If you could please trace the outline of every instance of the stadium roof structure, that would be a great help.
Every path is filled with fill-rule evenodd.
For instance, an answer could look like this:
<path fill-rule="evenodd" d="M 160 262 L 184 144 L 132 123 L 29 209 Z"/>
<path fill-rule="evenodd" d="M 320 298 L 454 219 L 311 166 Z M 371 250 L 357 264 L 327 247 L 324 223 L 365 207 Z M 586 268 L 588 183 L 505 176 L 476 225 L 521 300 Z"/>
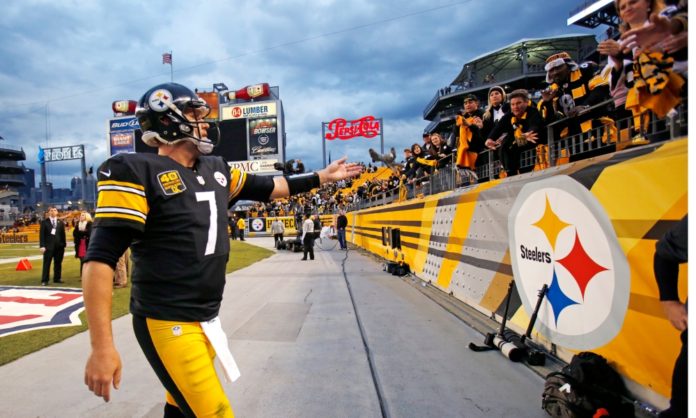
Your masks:
<path fill-rule="evenodd" d="M 508 92 L 517 88 L 538 89 L 544 81 L 546 74 L 544 68 L 546 57 L 558 52 L 566 51 L 576 60 L 581 61 L 596 52 L 597 42 L 594 35 L 580 34 L 571 34 L 554 37 L 522 39 L 503 47 L 478 56 L 465 63 L 459 73 L 449 86 L 439 89 L 423 111 L 424 119 L 434 121 L 442 112 L 460 108 L 464 95 L 474 94 L 485 104 L 488 89 L 495 85 L 504 86 Z"/>
<path fill-rule="evenodd" d="M 3 142 L 0 142 L 0 187 L 20 187 L 26 185 L 22 176 L 24 172 L 24 167 L 19 165 L 18 162 L 26 160 L 26 155 L 23 148 L 16 146 L 7 144 Z"/>
<path fill-rule="evenodd" d="M 570 12 L 567 22 L 567 26 L 576 25 L 588 28 L 595 28 L 602 24 L 614 27 L 618 27 L 619 19 L 614 4 L 614 0 L 589 0 Z"/>

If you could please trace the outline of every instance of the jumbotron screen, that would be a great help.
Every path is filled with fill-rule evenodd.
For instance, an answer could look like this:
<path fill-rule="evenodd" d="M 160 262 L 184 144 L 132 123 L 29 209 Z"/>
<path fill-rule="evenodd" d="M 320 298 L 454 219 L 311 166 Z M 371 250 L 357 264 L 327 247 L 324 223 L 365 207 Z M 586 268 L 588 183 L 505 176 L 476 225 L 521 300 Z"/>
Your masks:
<path fill-rule="evenodd" d="M 242 161 L 247 160 L 246 119 L 231 119 L 218 122 L 221 138 L 217 145 L 213 151 L 213 155 L 221 156 L 227 161 Z M 143 132 L 139 129 L 135 131 L 136 138 L 135 145 L 136 152 L 143 152 L 156 153 L 157 149 L 146 145 L 141 139 Z M 215 129 L 209 129 L 208 133 L 210 140 L 216 140 L 217 133 Z"/>

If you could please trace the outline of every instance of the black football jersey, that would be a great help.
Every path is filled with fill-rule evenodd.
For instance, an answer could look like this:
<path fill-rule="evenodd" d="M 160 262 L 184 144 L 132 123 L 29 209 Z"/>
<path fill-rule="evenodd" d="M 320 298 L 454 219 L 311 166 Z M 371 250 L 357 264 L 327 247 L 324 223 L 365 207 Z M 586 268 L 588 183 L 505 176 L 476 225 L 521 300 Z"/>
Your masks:
<path fill-rule="evenodd" d="M 98 171 L 98 198 L 94 227 L 111 226 L 132 228 L 140 232 L 131 245 L 133 264 L 131 300 L 131 313 L 162 320 L 203 321 L 215 317 L 219 309 L 225 282 L 225 271 L 229 253 L 227 206 L 239 198 L 267 201 L 273 188 L 273 178 L 250 175 L 238 170 L 231 170 L 221 157 L 201 156 L 192 170 L 167 157 L 154 154 L 118 154 L 105 161 Z"/>

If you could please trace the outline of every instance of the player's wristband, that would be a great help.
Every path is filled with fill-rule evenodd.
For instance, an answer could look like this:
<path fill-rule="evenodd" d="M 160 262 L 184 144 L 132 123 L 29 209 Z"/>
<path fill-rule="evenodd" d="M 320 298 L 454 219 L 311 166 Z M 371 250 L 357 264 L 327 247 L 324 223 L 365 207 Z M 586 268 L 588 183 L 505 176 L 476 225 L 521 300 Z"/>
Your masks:
<path fill-rule="evenodd" d="M 307 192 L 311 190 L 320 186 L 320 178 L 318 173 L 314 172 L 309 173 L 286 176 L 285 177 L 288 184 L 290 195 L 294 195 L 300 193 Z"/>

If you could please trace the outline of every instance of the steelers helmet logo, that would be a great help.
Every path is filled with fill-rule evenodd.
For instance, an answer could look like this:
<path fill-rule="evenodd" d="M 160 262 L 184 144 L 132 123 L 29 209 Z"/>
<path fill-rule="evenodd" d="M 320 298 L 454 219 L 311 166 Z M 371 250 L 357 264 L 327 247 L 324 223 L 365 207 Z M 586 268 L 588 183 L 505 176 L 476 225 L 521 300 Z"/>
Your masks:
<path fill-rule="evenodd" d="M 521 190 L 509 215 L 508 226 L 511 259 L 518 292 L 528 316 L 532 313 L 540 290 L 544 284 L 548 285 L 548 291 L 542 303 L 536 325 L 540 333 L 558 345 L 581 350 L 596 348 L 610 342 L 621 329 L 628 305 L 630 290 L 630 272 L 627 260 L 619 244 L 609 218 L 596 198 L 581 184 L 567 176 L 556 176 L 527 184 Z"/>
<path fill-rule="evenodd" d="M 160 112 L 164 111 L 168 109 L 171 102 L 173 96 L 168 90 L 164 89 L 159 89 L 152 92 L 148 100 L 148 103 L 151 109 L 155 111 Z"/>

